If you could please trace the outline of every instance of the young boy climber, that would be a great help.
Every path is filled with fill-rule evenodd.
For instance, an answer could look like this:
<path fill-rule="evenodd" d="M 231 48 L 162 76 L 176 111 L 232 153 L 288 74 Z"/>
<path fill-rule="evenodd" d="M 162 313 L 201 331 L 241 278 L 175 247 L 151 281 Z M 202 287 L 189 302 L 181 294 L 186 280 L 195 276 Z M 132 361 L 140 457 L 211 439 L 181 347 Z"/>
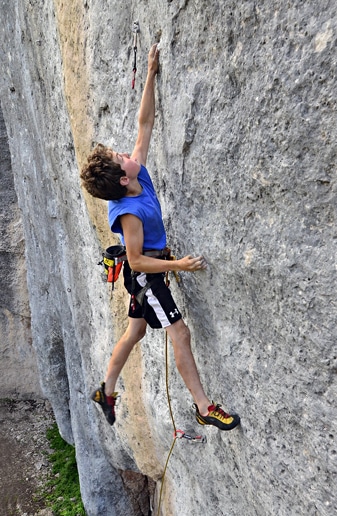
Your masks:
<path fill-rule="evenodd" d="M 190 345 L 190 334 L 165 282 L 165 272 L 170 271 L 188 271 L 193 272 L 207 268 L 203 256 L 194 257 L 189 255 L 174 261 L 166 260 L 166 236 L 160 207 L 151 179 L 145 166 L 155 117 L 155 77 L 158 71 L 159 61 L 159 53 L 157 45 L 152 45 L 148 57 L 148 72 L 139 110 L 137 139 L 132 154 L 114 152 L 111 148 L 100 144 L 93 150 L 81 172 L 83 185 L 91 195 L 109 201 L 109 223 L 112 231 L 121 235 L 122 242 L 126 248 L 127 258 L 123 270 L 125 287 L 131 295 L 127 330 L 114 348 L 108 366 L 104 382 L 92 395 L 92 399 L 100 405 L 108 422 L 113 426 L 115 419 L 116 381 L 134 345 L 145 336 L 147 324 L 152 328 L 164 328 L 172 341 L 176 365 L 195 402 L 196 419 L 199 424 L 213 425 L 222 430 L 231 430 L 240 423 L 240 416 L 226 414 L 218 404 L 211 403 L 203 390 Z M 144 297 L 140 305 L 135 296 L 142 290 Z"/>

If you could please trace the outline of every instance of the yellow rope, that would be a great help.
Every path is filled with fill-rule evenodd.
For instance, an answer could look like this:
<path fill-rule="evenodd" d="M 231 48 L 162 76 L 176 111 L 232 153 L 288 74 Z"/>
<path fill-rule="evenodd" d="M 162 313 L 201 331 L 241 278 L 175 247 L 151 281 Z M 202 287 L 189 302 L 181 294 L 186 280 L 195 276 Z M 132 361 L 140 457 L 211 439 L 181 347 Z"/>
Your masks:
<path fill-rule="evenodd" d="M 168 357 L 168 334 L 166 330 L 165 333 L 165 368 L 166 388 L 166 392 L 168 403 L 170 415 L 172 422 L 172 423 L 174 430 L 174 436 L 176 436 L 176 427 L 173 415 L 170 398 L 169 391 L 169 383 L 168 379 L 169 373 L 168 366 L 169 362 Z M 166 279 L 166 285 L 170 284 L 169 283 L 168 278 L 168 273 L 167 271 L 165 281 Z M 171 257 L 171 259 L 175 259 L 175 257 Z"/>
<path fill-rule="evenodd" d="M 166 370 L 165 374 L 166 378 L 166 391 L 168 403 L 169 410 L 172 423 L 174 430 L 174 435 L 176 435 L 176 427 L 173 415 L 170 398 L 169 392 L 169 388 L 168 375 L 169 374 L 168 367 L 168 335 L 166 331 L 165 342 L 165 358 Z"/>
<path fill-rule="evenodd" d="M 169 460 L 173 450 L 176 440 L 176 438 L 174 438 L 167 458 L 163 473 L 159 499 L 157 516 L 159 516 L 160 515 L 161 501 L 164 483 L 165 475 Z"/>
<path fill-rule="evenodd" d="M 166 387 L 166 391 L 168 403 L 169 410 L 172 423 L 174 430 L 174 439 L 173 441 L 167 457 L 162 477 L 162 479 L 158 507 L 157 516 L 160 516 L 160 511 L 164 484 L 165 476 L 168 465 L 169 460 L 173 451 L 174 446 L 177 439 L 177 431 L 174 418 L 172 409 L 171 404 L 169 392 L 169 385 L 168 378 L 169 374 L 168 365 L 168 335 L 166 330 L 165 335 L 165 367 Z M 178 284 L 181 282 L 180 278 L 178 273 L 174 272 L 175 278 Z M 166 284 L 169 285 L 168 278 L 168 273 L 166 273 Z M 170 259 L 175 260 L 176 258 L 175 256 L 171 255 Z M 204 442 L 204 440 L 201 441 Z"/>
<path fill-rule="evenodd" d="M 168 367 L 168 335 L 166 330 L 165 335 L 165 367 L 166 387 L 166 391 L 169 409 L 171 419 L 174 430 L 174 439 L 171 446 L 165 465 L 163 474 L 158 505 L 158 509 L 157 516 L 161 515 L 160 514 L 161 502 L 165 476 L 169 460 L 173 450 L 176 440 L 176 427 L 173 415 L 170 398 L 169 391 L 169 385 L 168 378 L 169 374 Z M 168 272 L 166 275 L 166 283 L 168 280 Z"/>

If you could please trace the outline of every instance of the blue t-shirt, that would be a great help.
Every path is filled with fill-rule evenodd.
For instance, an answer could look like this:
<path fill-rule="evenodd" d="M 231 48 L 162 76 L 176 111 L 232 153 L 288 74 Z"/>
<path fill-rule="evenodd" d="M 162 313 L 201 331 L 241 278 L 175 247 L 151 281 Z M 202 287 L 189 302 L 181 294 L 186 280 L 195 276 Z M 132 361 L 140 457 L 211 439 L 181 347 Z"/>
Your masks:
<path fill-rule="evenodd" d="M 140 195 L 131 197 L 124 197 L 118 200 L 108 202 L 108 212 L 109 224 L 112 232 L 120 234 L 123 245 L 125 244 L 124 240 L 122 227 L 120 221 L 120 215 L 131 214 L 136 216 L 142 221 L 144 234 L 144 238 L 143 249 L 147 250 L 152 249 L 163 249 L 166 245 L 166 232 L 163 224 L 161 208 L 154 189 L 152 181 L 146 168 L 142 164 L 138 176 L 138 180 L 143 189 Z"/>

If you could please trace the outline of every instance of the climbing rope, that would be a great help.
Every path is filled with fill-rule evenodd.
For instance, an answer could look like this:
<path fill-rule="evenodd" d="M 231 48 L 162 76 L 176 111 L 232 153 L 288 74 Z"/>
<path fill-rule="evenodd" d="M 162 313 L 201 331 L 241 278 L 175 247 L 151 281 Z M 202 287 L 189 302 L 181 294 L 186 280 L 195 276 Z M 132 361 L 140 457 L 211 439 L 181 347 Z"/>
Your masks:
<path fill-rule="evenodd" d="M 168 335 L 166 330 L 165 332 L 165 374 L 166 392 L 168 403 L 169 410 L 172 423 L 174 431 L 174 438 L 166 460 L 161 483 L 160 493 L 158 505 L 158 509 L 157 516 L 161 515 L 160 514 L 161 502 L 165 476 L 170 457 L 173 451 L 174 446 L 176 442 L 176 427 L 172 409 L 171 404 L 169 392 L 168 372 Z M 165 279 L 166 285 L 170 284 L 169 283 L 168 276 L 168 272 L 167 271 Z"/>
<path fill-rule="evenodd" d="M 169 377 L 168 342 L 168 334 L 166 330 L 165 335 L 165 374 L 166 392 L 168 403 L 169 410 L 173 428 L 174 429 L 173 436 L 174 437 L 166 460 L 162 477 L 159 499 L 158 506 L 157 516 L 160 516 L 160 512 L 162 496 L 164 484 L 165 476 L 169 461 L 175 445 L 177 438 L 181 439 L 184 438 L 194 442 L 206 443 L 206 437 L 201 436 L 197 436 L 193 437 L 187 434 L 181 430 L 177 430 L 173 414 L 169 392 L 169 382 L 168 377 Z M 178 284 L 180 284 L 180 279 L 179 275 L 175 272 L 175 277 Z M 169 286 L 168 271 L 165 278 L 166 285 Z M 176 259 L 172 254 L 170 259 Z"/>
<path fill-rule="evenodd" d="M 166 331 L 165 333 L 165 366 L 166 372 L 165 370 L 166 382 L 166 392 L 168 403 L 168 405 L 174 431 L 175 436 L 177 432 L 174 418 L 170 399 L 169 391 L 168 374 L 169 374 L 168 367 L 168 335 Z"/>

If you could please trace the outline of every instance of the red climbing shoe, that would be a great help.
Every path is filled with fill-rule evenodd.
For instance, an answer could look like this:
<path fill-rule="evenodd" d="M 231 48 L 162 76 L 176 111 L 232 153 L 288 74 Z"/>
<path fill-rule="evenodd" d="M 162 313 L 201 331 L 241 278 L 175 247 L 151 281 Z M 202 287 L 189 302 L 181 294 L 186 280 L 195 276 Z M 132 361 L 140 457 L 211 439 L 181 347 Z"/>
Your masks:
<path fill-rule="evenodd" d="M 100 405 L 107 420 L 110 425 L 113 425 L 115 421 L 115 406 L 118 393 L 114 392 L 112 396 L 107 396 L 105 393 L 105 382 L 101 382 L 101 387 L 94 391 L 91 397 L 91 399 Z"/>
<path fill-rule="evenodd" d="M 234 428 L 240 424 L 240 417 L 237 415 L 231 415 L 226 413 L 221 409 L 221 405 L 217 404 L 215 405 L 213 401 L 213 404 L 208 407 L 208 416 L 203 416 L 201 415 L 198 408 L 196 404 L 192 405 L 196 410 L 196 419 L 199 424 L 204 425 L 212 425 L 217 427 L 221 430 L 230 430 Z"/>

